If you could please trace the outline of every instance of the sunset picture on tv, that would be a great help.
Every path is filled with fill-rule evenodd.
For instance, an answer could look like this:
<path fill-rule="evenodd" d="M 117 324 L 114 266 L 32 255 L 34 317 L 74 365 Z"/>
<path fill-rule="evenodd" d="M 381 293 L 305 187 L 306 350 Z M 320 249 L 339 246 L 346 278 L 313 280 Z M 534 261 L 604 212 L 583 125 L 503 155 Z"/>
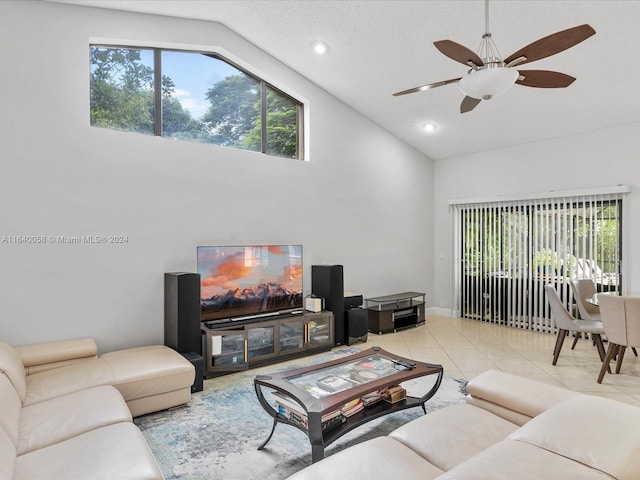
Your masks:
<path fill-rule="evenodd" d="M 197 270 L 200 275 L 201 321 L 248 316 L 285 310 L 301 308 L 303 301 L 302 276 L 302 245 L 272 245 L 262 246 L 199 246 L 197 250 Z"/>

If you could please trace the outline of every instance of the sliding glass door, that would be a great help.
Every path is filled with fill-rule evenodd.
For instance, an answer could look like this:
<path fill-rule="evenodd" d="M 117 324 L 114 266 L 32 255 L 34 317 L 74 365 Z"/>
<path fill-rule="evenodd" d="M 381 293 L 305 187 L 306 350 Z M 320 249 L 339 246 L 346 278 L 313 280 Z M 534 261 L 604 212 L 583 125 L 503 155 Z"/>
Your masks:
<path fill-rule="evenodd" d="M 573 309 L 574 303 L 569 283 L 573 279 L 592 279 L 599 291 L 618 290 L 622 287 L 621 264 L 621 233 L 622 195 L 614 195 L 492 203 L 455 206 L 457 263 L 455 287 L 460 316 L 539 331 L 552 332 L 555 328 L 550 318 L 548 305 L 544 291 L 544 285 L 553 284 L 568 308 Z"/>

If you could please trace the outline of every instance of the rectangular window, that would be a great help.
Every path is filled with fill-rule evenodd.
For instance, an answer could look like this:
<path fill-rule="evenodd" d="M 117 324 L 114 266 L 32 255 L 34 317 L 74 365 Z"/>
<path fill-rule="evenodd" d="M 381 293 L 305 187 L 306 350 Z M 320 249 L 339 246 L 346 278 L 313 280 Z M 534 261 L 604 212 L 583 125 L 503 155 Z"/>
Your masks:
<path fill-rule="evenodd" d="M 154 134 L 154 79 L 153 50 L 92 47 L 91 52 L 91 98 L 90 102 L 91 124 L 95 126 L 152 135 Z"/>
<path fill-rule="evenodd" d="M 144 49 L 101 46 L 91 46 L 91 125 L 99 127 L 142 133 L 265 153 L 271 155 L 299 159 L 303 159 L 302 140 L 302 103 L 285 94 L 271 85 L 234 65 L 216 54 L 155 49 Z"/>

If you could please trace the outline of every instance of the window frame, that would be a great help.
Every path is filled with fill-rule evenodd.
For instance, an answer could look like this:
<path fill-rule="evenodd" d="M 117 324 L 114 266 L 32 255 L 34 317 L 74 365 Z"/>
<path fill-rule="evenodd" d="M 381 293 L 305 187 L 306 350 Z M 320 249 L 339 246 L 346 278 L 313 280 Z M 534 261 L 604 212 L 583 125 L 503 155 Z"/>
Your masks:
<path fill-rule="evenodd" d="M 305 128 L 304 121 L 304 112 L 305 104 L 276 86 L 249 71 L 235 62 L 216 52 L 175 48 L 167 48 L 144 45 L 137 46 L 99 42 L 93 42 L 88 45 L 90 50 L 96 48 L 130 50 L 149 50 L 153 52 L 154 98 L 154 129 L 153 136 L 165 137 L 163 130 L 162 91 L 162 52 L 176 52 L 207 56 L 215 60 L 222 61 L 255 80 L 260 85 L 260 95 L 261 107 L 260 111 L 261 133 L 260 151 L 248 150 L 279 158 L 290 158 L 296 160 L 305 161 L 304 132 Z M 294 157 L 290 157 L 268 153 L 267 91 L 270 89 L 296 105 L 296 151 Z M 213 145 L 229 148 L 239 149 L 238 148 L 219 145 L 211 143 Z"/>

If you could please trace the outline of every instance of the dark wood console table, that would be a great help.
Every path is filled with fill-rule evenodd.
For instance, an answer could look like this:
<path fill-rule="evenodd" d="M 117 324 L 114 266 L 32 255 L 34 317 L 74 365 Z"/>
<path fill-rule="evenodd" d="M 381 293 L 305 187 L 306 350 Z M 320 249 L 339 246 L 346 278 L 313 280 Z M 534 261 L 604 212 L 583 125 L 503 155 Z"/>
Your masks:
<path fill-rule="evenodd" d="M 401 329 L 424 324 L 425 320 L 425 293 L 419 292 L 404 292 L 395 294 L 364 299 L 365 307 L 368 311 L 369 331 L 380 334 L 388 332 L 394 332 Z"/>

